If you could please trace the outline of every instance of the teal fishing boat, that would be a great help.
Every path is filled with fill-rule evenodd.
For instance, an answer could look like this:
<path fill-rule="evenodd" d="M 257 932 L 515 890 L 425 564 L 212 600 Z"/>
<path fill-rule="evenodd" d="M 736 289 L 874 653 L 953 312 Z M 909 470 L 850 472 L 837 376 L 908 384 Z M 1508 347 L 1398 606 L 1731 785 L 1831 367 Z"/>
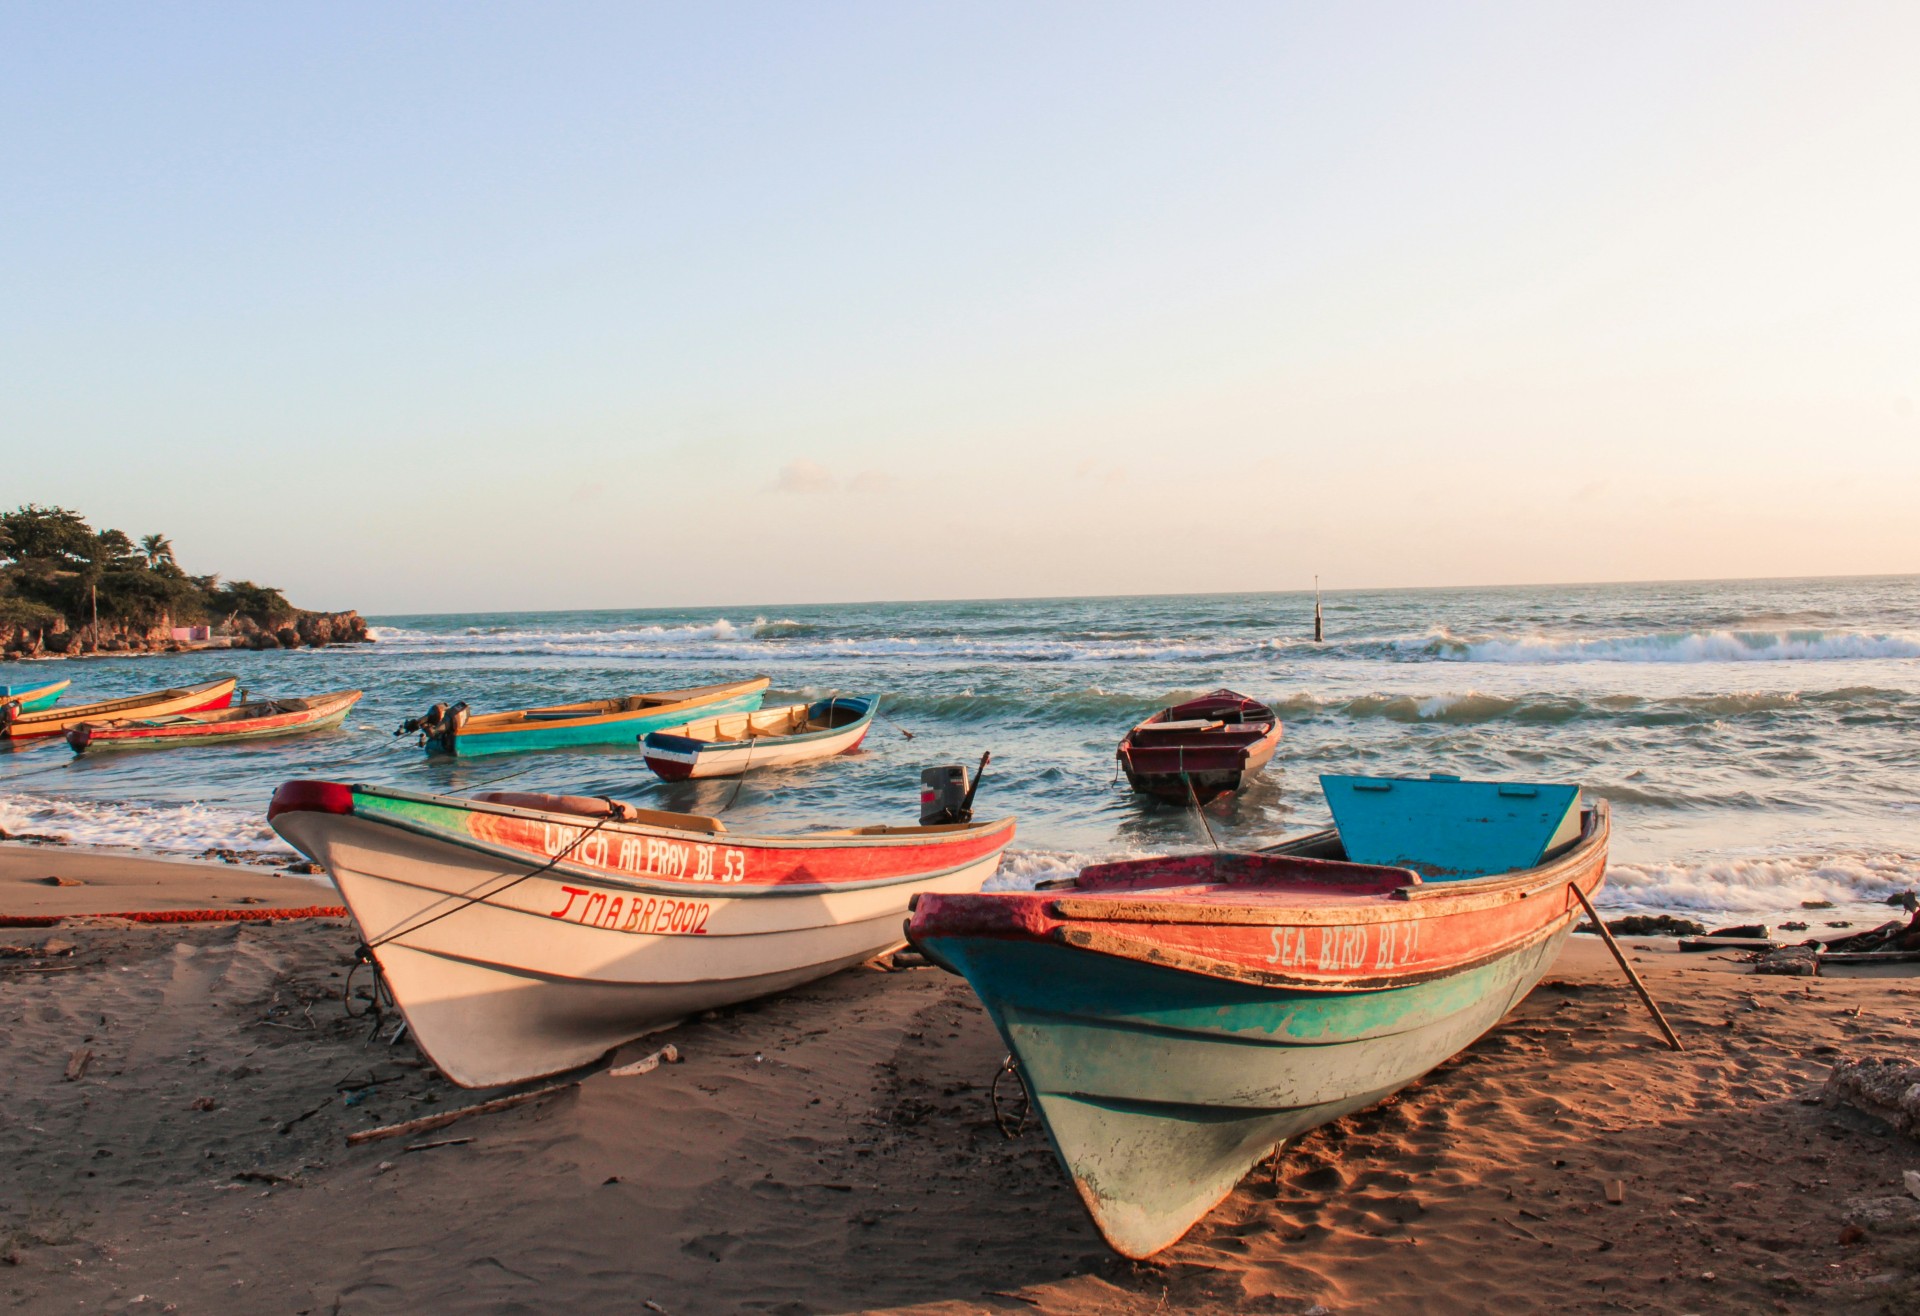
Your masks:
<path fill-rule="evenodd" d="M 0 685 L 0 704 L 18 703 L 19 712 L 34 712 L 52 707 L 71 684 L 70 679 L 50 682 L 37 682 L 21 684 Z"/>
<path fill-rule="evenodd" d="M 466 756 L 615 744 L 632 750 L 647 732 L 683 725 L 695 718 L 756 710 L 761 706 L 771 678 L 759 677 L 743 681 L 562 705 L 472 715 L 466 704 L 437 704 L 421 718 L 408 720 L 395 734 L 417 733 L 429 753 Z"/>
<path fill-rule="evenodd" d="M 1036 891 L 921 897 L 909 923 L 909 938 L 936 962 L 967 978 L 1004 1038 L 1059 1157 L 1103 1236 L 1124 1256 L 1144 1258 L 1175 1242 L 1263 1158 L 1305 1131 L 1376 1102 L 1449 1058 L 1494 1026 L 1547 972 L 1582 910 L 1575 888 L 1591 894 L 1603 881 L 1610 822 L 1603 802 L 1582 809 L 1577 787 L 1404 778 L 1323 778 L 1337 827 L 1256 853 L 1220 852 L 1101 865 Z M 1380 853 L 1391 862 L 1353 862 Z"/>

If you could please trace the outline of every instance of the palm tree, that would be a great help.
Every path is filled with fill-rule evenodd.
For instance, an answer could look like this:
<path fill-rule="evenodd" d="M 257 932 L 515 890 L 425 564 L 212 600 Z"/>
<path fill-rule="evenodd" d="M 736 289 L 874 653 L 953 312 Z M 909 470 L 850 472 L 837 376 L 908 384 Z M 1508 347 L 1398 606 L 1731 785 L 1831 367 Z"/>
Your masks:
<path fill-rule="evenodd" d="M 171 539 L 157 533 L 143 536 L 140 541 L 140 549 L 150 570 L 160 570 L 163 565 L 176 565 Z"/>

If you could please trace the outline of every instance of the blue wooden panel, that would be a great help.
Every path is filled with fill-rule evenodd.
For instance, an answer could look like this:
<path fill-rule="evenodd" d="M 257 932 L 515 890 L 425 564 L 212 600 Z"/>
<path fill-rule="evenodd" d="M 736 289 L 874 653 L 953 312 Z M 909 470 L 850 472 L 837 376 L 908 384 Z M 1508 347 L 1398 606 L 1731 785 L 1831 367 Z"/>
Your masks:
<path fill-rule="evenodd" d="M 1563 784 L 1475 782 L 1438 774 L 1429 778 L 1323 776 L 1320 780 L 1349 859 L 1361 863 L 1412 867 L 1429 881 L 1446 881 L 1497 874 L 1535 866 L 1548 851 L 1579 836 L 1579 786 Z"/>

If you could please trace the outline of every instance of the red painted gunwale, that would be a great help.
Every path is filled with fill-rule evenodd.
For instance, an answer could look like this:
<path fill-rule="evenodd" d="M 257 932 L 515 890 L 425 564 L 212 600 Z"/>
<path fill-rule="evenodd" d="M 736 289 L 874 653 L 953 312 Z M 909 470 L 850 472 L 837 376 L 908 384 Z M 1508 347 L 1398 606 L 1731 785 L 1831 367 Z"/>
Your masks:
<path fill-rule="evenodd" d="M 939 832 L 916 834 L 915 829 L 865 836 L 819 834 L 772 837 L 684 829 L 638 822 L 600 823 L 577 814 L 525 809 L 462 798 L 360 789 L 356 796 L 378 796 L 460 810 L 465 816 L 463 834 L 375 807 L 350 809 L 360 819 L 429 835 L 540 866 L 563 852 L 566 856 L 549 871 L 624 885 L 636 884 L 710 895 L 764 893 L 788 887 L 860 886 L 914 880 L 973 864 L 1004 849 L 1014 837 L 1015 819 L 1007 818 Z M 353 790 L 335 783 L 289 781 L 277 793 L 268 817 L 299 810 L 342 813 L 338 792 Z"/>
<path fill-rule="evenodd" d="M 1588 812 L 1582 840 L 1563 857 L 1517 874 L 1428 884 L 1408 870 L 1269 855 L 1205 855 L 1107 865 L 1085 871 L 1071 890 L 924 896 L 917 904 L 909 924 L 909 938 L 980 937 L 1050 942 L 1241 981 L 1314 990 L 1379 989 L 1444 976 L 1499 958 L 1557 931 L 1581 912 L 1574 885 L 1591 895 L 1603 884 L 1609 822 L 1604 803 Z M 1215 865 L 1227 869 L 1223 875 L 1204 880 Z"/>

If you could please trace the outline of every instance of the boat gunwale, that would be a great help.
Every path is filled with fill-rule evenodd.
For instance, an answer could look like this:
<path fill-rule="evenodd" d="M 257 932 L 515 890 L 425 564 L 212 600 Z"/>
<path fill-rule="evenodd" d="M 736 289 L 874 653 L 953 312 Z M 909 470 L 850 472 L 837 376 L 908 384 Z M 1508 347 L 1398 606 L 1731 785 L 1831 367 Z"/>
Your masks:
<path fill-rule="evenodd" d="M 1593 891 L 1605 881 L 1605 856 L 1611 828 L 1610 807 L 1597 799 L 1586 812 L 1581 839 L 1555 858 L 1521 872 L 1408 887 L 1362 904 L 1281 907 L 1213 906 L 1061 894 L 1037 902 L 1045 918 L 1082 924 L 1171 924 L 1246 927 L 1317 926 L 1351 927 L 1475 914 L 1592 880 Z M 1484 954 L 1428 966 L 1414 972 L 1356 977 L 1276 973 L 1111 930 L 1059 922 L 1041 929 L 1009 921 L 971 929 L 909 931 L 914 944 L 946 938 L 969 938 L 1054 944 L 1209 977 L 1264 986 L 1333 993 L 1386 990 L 1443 978 L 1493 961 L 1557 932 L 1580 914 L 1578 903 L 1571 900 L 1559 915 Z M 970 896 L 942 897 L 942 902 L 1003 901 L 1008 894 L 1026 897 L 1044 893 L 983 893 Z M 1405 893 L 1421 892 L 1418 902 Z"/>
<path fill-rule="evenodd" d="M 147 718 L 116 718 L 97 721 L 90 719 L 78 724 L 91 727 L 96 736 L 107 732 L 115 738 L 136 738 L 126 734 L 133 731 L 158 736 L 195 732 L 230 733 L 235 727 L 283 718 L 306 717 L 312 720 L 349 711 L 364 695 L 365 691 L 344 689 L 290 700 L 257 700 L 262 705 L 286 702 L 302 702 L 318 706 L 243 716 L 218 716 L 244 713 L 251 704 L 211 710 L 196 710 L 174 715 L 162 715 L 176 720 L 163 723 Z"/>
<path fill-rule="evenodd" d="M 731 695 L 746 695 L 765 690 L 771 686 L 771 676 L 762 676 L 740 681 L 663 692 L 688 696 L 669 702 L 619 710 L 609 709 L 606 705 L 641 696 L 625 696 L 615 699 L 533 707 L 472 715 L 459 730 L 460 738 L 533 730 L 548 731 L 565 730 L 583 726 L 612 724 L 620 721 L 673 713 L 683 708 L 693 709 Z M 583 710 L 576 716 L 528 717 L 535 713 L 564 713 L 575 709 Z"/>
<path fill-rule="evenodd" d="M 36 733 L 54 736 L 61 735 L 65 727 L 94 719 L 92 713 L 132 712 L 146 706 L 207 695 L 226 685 L 230 691 L 238 686 L 239 677 L 234 673 L 221 673 L 207 681 L 88 704 L 59 706 L 19 714 L 13 722 L 0 729 L 0 737 L 27 736 Z"/>
<path fill-rule="evenodd" d="M 620 888 L 675 895 L 757 899 L 863 890 L 944 875 L 1003 852 L 1012 841 L 1016 820 L 1013 816 L 967 825 L 949 832 L 931 833 L 945 841 L 987 839 L 1003 831 L 1006 837 L 994 849 L 957 864 L 926 872 L 854 882 L 761 885 L 676 881 L 610 871 L 562 859 L 540 864 L 529 852 L 484 841 L 397 814 L 364 814 L 357 809 L 345 816 L 522 865 L 532 864 L 541 875 L 558 874 Z M 687 831 L 651 824 L 606 819 L 597 828 L 610 836 L 659 836 L 694 844 L 726 848 L 771 850 L 878 849 L 926 845 L 929 833 L 862 835 L 848 831 L 816 837 L 771 838 L 739 834 Z M 471 808 L 459 797 L 424 795 L 382 788 L 373 789 L 351 786 L 353 793 L 522 818 L 580 829 L 584 834 L 596 829 L 596 821 L 583 815 L 559 814 L 504 805 Z"/>

